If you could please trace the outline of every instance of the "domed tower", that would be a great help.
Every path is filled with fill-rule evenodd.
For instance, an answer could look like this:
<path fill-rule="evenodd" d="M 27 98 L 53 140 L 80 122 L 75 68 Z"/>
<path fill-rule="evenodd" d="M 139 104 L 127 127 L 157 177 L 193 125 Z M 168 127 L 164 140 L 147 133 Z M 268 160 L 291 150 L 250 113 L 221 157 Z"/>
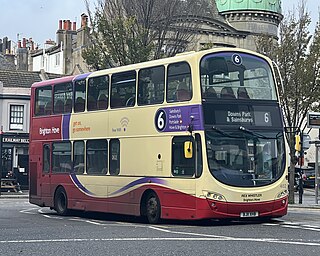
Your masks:
<path fill-rule="evenodd" d="M 233 27 L 241 31 L 249 31 L 251 36 L 248 39 L 246 43 L 245 48 L 252 49 L 256 49 L 254 37 L 262 34 L 271 36 L 277 39 L 278 27 L 283 17 L 281 7 L 281 0 L 216 0 L 217 7 L 220 14 L 224 16 L 225 20 Z"/>

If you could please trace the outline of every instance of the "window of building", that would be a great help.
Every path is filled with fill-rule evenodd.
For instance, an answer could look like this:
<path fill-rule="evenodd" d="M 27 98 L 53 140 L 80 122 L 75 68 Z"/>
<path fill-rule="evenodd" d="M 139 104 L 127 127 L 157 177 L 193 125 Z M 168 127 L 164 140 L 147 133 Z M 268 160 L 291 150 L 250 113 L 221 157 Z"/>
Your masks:
<path fill-rule="evenodd" d="M 172 143 L 172 172 L 173 176 L 193 176 L 195 172 L 195 159 L 196 153 L 194 149 L 194 141 L 193 137 L 189 136 L 180 136 L 178 137 L 174 137 Z M 189 156 L 186 156 L 186 151 L 189 151 L 193 153 Z"/>
<path fill-rule="evenodd" d="M 88 111 L 99 110 L 107 109 L 108 107 L 108 96 L 109 80 L 109 76 L 100 76 L 98 77 L 94 77 L 89 79 L 88 84 L 88 90 L 87 109 Z"/>
<path fill-rule="evenodd" d="M 60 64 L 60 53 L 59 53 L 55 55 L 55 66 L 59 66 Z"/>
<path fill-rule="evenodd" d="M 79 174 L 83 174 L 84 172 L 84 162 L 85 146 L 84 141 L 75 141 L 73 144 L 73 159 L 74 169 L 74 173 Z"/>
<path fill-rule="evenodd" d="M 66 113 L 71 113 L 72 109 L 72 97 L 73 89 L 71 81 L 70 83 L 66 83 L 58 84 L 54 86 L 54 112 L 55 114 Z"/>
<path fill-rule="evenodd" d="M 39 88 L 36 89 L 35 98 L 35 107 L 34 111 L 36 116 L 41 115 L 50 115 L 52 112 L 52 88 L 51 86 L 48 86 Z"/>
<path fill-rule="evenodd" d="M 138 93 L 138 105 L 143 105 L 158 104 L 163 103 L 164 99 L 165 70 L 164 66 L 160 66 L 158 67 L 154 67 L 140 70 L 139 72 Z"/>
<path fill-rule="evenodd" d="M 50 171 L 50 145 L 46 144 L 43 147 L 43 173 L 49 173 Z"/>
<path fill-rule="evenodd" d="M 69 142 L 57 142 L 52 144 L 52 167 L 53 165 L 52 172 L 55 173 L 60 173 L 71 172 L 72 163 L 71 158 L 71 143 Z"/>
<path fill-rule="evenodd" d="M 23 130 L 24 112 L 24 106 L 22 105 L 10 105 L 10 120 L 9 129 L 12 130 Z"/>
<path fill-rule="evenodd" d="M 182 62 L 178 63 L 172 64 L 168 66 L 167 91 L 167 102 L 173 102 L 186 101 L 191 99 L 192 95 L 192 91 L 191 70 L 189 64 L 185 62 Z"/>
<path fill-rule="evenodd" d="M 74 91 L 74 101 L 75 99 L 74 106 L 74 112 L 83 112 L 85 109 L 86 88 L 86 80 L 79 80 L 75 82 Z"/>
<path fill-rule="evenodd" d="M 134 106 L 135 104 L 136 81 L 136 72 L 134 71 L 127 71 L 129 72 L 124 72 L 115 74 L 112 76 L 111 87 L 111 100 L 110 102 L 111 108 L 127 107 Z"/>
<path fill-rule="evenodd" d="M 87 159 L 86 164 L 87 166 L 86 171 L 87 169 L 87 174 L 92 175 L 103 175 L 107 174 L 108 170 L 107 168 L 108 154 L 108 144 L 107 140 L 91 140 L 87 141 Z"/>
<path fill-rule="evenodd" d="M 114 139 L 110 140 L 110 153 L 109 157 L 110 167 L 110 175 L 118 175 L 120 172 L 120 141 L 117 139 Z"/>

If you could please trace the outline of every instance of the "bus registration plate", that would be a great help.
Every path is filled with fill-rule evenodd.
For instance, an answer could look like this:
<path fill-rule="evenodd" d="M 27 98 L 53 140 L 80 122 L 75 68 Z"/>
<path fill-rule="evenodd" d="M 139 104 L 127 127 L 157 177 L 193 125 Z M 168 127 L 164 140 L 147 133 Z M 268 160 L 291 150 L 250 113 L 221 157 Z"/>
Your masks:
<path fill-rule="evenodd" d="M 259 213 L 257 212 L 241 212 L 240 215 L 241 218 L 244 218 L 257 217 L 259 216 Z"/>

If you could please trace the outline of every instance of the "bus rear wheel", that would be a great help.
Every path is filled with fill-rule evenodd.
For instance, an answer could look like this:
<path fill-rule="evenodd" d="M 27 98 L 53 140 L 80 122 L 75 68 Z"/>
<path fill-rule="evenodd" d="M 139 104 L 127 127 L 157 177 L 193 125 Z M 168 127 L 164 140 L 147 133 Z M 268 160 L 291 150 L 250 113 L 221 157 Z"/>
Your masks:
<path fill-rule="evenodd" d="M 156 224 L 160 222 L 161 211 L 161 207 L 159 199 L 157 195 L 153 192 L 151 192 L 148 196 L 146 202 L 146 215 L 147 219 L 150 224 Z"/>
<path fill-rule="evenodd" d="M 64 188 L 63 187 L 59 187 L 55 193 L 54 200 L 54 208 L 56 212 L 60 215 L 64 216 L 68 214 L 68 201 L 66 192 Z"/>

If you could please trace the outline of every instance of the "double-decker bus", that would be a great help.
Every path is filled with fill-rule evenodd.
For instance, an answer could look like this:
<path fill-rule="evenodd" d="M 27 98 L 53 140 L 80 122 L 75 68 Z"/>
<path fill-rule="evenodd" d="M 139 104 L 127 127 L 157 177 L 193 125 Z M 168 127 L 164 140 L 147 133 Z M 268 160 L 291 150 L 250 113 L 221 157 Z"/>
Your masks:
<path fill-rule="evenodd" d="M 205 51 L 187 53 L 164 59 L 103 70 L 85 74 L 41 82 L 33 84 L 31 90 L 30 167 L 30 202 L 40 206 L 53 208 L 62 216 L 71 210 L 94 211 L 139 216 L 144 216 L 149 223 L 157 223 L 161 219 L 191 220 L 217 218 L 279 217 L 286 214 L 288 204 L 286 146 L 281 112 L 272 63 L 268 58 L 247 50 L 232 48 L 218 48 Z"/>

